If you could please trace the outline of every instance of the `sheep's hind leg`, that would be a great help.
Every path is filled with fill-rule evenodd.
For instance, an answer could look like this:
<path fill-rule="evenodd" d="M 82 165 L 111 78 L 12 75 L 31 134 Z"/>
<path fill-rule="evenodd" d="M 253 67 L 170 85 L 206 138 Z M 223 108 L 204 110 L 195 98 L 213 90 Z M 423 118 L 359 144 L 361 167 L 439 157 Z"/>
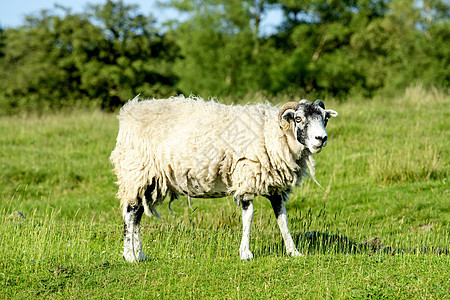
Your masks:
<path fill-rule="evenodd" d="M 148 259 L 142 250 L 142 244 L 140 234 L 140 223 L 144 210 L 141 198 L 140 200 L 137 206 L 125 205 L 123 212 L 124 228 L 124 245 L 123 256 L 126 261 L 131 262 L 136 262 L 146 260 Z"/>
<path fill-rule="evenodd" d="M 268 197 L 272 205 L 273 210 L 283 238 L 286 248 L 287 253 L 292 256 L 296 257 L 297 256 L 303 256 L 296 248 L 296 247 L 289 231 L 287 213 L 283 202 L 281 196 L 277 195 L 272 196 Z"/>
<path fill-rule="evenodd" d="M 242 208 L 243 233 L 242 239 L 239 251 L 240 255 L 241 260 L 250 260 L 253 258 L 253 254 L 250 250 L 249 244 L 250 232 L 252 222 L 253 214 L 253 201 L 249 200 L 251 201 L 240 201 Z"/>

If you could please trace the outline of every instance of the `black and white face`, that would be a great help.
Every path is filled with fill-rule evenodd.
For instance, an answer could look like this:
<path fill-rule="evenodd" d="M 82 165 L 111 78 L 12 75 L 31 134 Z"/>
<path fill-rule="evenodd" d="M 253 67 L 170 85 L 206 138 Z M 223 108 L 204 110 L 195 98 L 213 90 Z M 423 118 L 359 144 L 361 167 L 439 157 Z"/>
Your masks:
<path fill-rule="evenodd" d="M 299 143 L 308 149 L 313 154 L 321 152 L 322 148 L 327 145 L 328 135 L 325 129 L 329 118 L 335 117 L 339 114 L 335 111 L 330 109 L 326 110 L 323 102 L 319 100 L 313 103 L 310 103 L 306 100 L 301 100 L 296 109 L 288 109 L 283 113 L 282 118 L 291 124 L 294 135 Z"/>

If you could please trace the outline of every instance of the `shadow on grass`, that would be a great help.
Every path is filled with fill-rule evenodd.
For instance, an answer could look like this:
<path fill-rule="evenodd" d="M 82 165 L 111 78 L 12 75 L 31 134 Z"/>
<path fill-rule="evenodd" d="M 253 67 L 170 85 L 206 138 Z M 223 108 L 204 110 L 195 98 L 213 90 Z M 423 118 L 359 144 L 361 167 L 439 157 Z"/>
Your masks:
<path fill-rule="evenodd" d="M 370 254 L 377 253 L 384 253 L 393 255 L 403 253 L 418 254 L 416 253 L 426 254 L 449 255 L 449 248 L 431 247 L 424 246 L 412 248 L 395 248 L 390 245 L 383 245 L 380 238 L 376 237 L 360 242 L 354 241 L 345 236 L 336 234 L 330 234 L 326 232 L 309 231 L 303 234 L 295 234 L 293 238 L 299 248 L 308 253 L 342 253 L 349 254 L 366 253 Z"/>
<path fill-rule="evenodd" d="M 325 232 L 309 231 L 302 234 L 298 233 L 293 235 L 293 238 L 299 248 L 304 252 L 311 254 L 322 253 L 320 254 L 331 253 L 342 253 L 349 254 L 378 252 L 381 251 L 386 252 L 390 251 L 390 246 L 382 246 L 380 238 L 375 238 L 362 242 L 356 242 L 343 235 L 336 234 L 332 234 Z"/>
<path fill-rule="evenodd" d="M 310 231 L 303 233 L 294 233 L 293 236 L 294 241 L 301 253 L 308 254 L 369 254 L 382 253 L 390 255 L 403 254 L 424 254 L 445 255 L 449 255 L 449 248 L 421 246 L 422 247 L 406 248 L 395 248 L 389 245 L 383 245 L 381 239 L 377 237 L 362 241 L 361 242 L 352 240 L 343 235 L 336 234 L 332 234 L 325 232 Z M 274 250 L 278 253 L 282 252 L 285 253 L 284 244 L 281 240 L 274 248 L 268 251 Z"/>

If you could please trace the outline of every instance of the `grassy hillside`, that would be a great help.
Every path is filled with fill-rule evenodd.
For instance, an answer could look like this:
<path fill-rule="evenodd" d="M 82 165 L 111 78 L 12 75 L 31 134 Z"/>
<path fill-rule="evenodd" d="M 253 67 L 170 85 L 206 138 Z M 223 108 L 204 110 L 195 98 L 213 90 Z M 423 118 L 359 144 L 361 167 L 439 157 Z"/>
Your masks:
<path fill-rule="evenodd" d="M 77 112 L 44 116 L 4 117 L 0 119 L 0 298 L 48 297 L 61 298 L 73 297 L 114 298 L 137 299 L 145 297 L 186 298 L 210 297 L 215 298 L 403 298 L 445 299 L 450 288 L 449 255 L 449 196 L 450 97 L 435 91 L 426 92 L 416 87 L 397 99 L 378 99 L 371 101 L 348 100 L 345 104 L 326 100 L 326 106 L 339 111 L 339 117 L 329 122 L 329 144 L 316 158 L 316 175 L 326 192 L 310 181 L 297 188 L 287 207 L 291 231 L 300 251 L 308 255 L 301 258 L 286 257 L 283 243 L 268 201 L 262 197 L 255 199 L 255 213 L 250 244 L 256 259 L 250 262 L 240 262 L 238 254 L 241 232 L 240 210 L 231 198 L 193 200 L 194 212 L 189 207 L 185 198 L 172 204 L 176 214 L 171 215 L 166 204 L 159 208 L 162 220 L 144 218 L 142 231 L 144 248 L 150 261 L 139 264 L 127 264 L 121 259 L 122 223 L 118 200 L 114 198 L 116 188 L 108 157 L 114 146 L 118 125 L 114 115 L 97 112 Z M 360 243 L 377 237 L 385 247 L 383 251 L 375 252 Z M 20 211 L 26 218 L 21 218 L 15 211 Z"/>

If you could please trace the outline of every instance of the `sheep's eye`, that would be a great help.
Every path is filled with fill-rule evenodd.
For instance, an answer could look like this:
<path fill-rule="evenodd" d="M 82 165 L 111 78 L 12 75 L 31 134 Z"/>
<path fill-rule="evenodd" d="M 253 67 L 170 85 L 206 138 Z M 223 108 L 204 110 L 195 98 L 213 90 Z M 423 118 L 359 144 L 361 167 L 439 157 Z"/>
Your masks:
<path fill-rule="evenodd" d="M 295 116 L 295 120 L 298 124 L 299 123 L 302 121 L 301 117 L 297 116 L 296 118 Z"/>

